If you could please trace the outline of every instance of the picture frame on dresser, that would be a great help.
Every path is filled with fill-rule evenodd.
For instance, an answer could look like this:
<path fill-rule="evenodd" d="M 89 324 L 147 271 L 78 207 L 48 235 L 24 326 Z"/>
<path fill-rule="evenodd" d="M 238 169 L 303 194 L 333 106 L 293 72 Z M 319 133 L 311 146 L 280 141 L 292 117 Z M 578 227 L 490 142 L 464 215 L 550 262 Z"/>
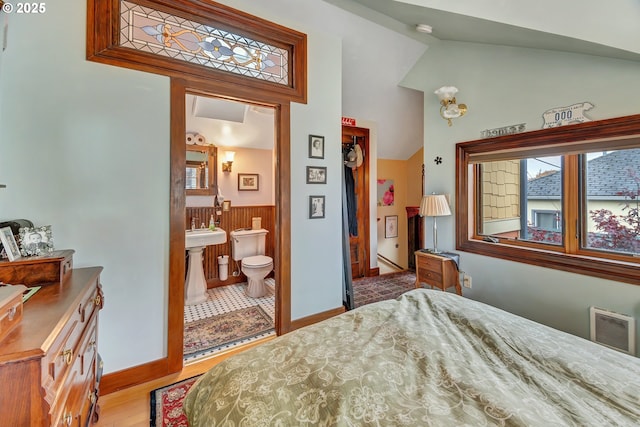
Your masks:
<path fill-rule="evenodd" d="M 51 226 L 47 225 L 48 226 L 34 227 L 28 227 L 20 228 L 19 233 L 20 247 L 20 251 L 23 256 L 37 256 L 53 252 L 54 247 L 53 242 L 53 236 Z"/>
<path fill-rule="evenodd" d="M 0 241 L 9 260 L 9 261 L 13 261 L 21 257 L 21 253 L 12 231 L 10 227 L 5 227 L 0 229 Z"/>

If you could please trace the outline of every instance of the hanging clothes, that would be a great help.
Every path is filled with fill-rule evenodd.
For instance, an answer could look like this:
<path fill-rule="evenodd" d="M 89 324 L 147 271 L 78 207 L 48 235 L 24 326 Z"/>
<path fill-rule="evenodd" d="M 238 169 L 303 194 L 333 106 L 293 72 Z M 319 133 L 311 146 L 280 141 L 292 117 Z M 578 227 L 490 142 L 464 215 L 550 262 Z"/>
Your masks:
<path fill-rule="evenodd" d="M 344 168 L 347 205 L 348 225 L 349 232 L 351 236 L 358 236 L 357 207 L 355 191 L 355 182 L 352 168 L 346 165 L 345 164 Z"/>

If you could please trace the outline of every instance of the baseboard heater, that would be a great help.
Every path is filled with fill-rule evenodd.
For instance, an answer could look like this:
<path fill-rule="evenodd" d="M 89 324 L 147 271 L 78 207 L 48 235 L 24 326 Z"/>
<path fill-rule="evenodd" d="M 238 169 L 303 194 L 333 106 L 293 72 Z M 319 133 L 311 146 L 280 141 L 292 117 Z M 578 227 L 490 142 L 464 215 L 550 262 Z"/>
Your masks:
<path fill-rule="evenodd" d="M 590 339 L 595 342 L 631 355 L 635 355 L 635 319 L 630 316 L 609 311 L 595 307 L 590 307 Z"/>

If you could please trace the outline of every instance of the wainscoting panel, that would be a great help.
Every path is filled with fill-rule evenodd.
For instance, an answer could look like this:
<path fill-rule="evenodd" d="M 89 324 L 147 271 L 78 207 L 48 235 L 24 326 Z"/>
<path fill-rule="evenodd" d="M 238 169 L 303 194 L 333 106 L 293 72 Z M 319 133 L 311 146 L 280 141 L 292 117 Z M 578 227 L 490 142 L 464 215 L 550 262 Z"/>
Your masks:
<path fill-rule="evenodd" d="M 227 243 L 206 247 L 203 253 L 205 277 L 209 288 L 240 282 L 246 280 L 241 276 L 234 277 L 232 273 L 236 267 L 231 255 L 231 245 L 229 233 L 233 230 L 241 228 L 252 228 L 252 218 L 261 217 L 261 227 L 269 231 L 266 237 L 266 255 L 273 258 L 275 253 L 275 206 L 247 206 L 233 207 L 228 211 L 223 211 L 219 219 L 220 221 L 219 227 L 227 231 Z M 208 226 L 210 217 L 214 212 L 213 207 L 186 207 L 186 224 L 190 226 L 192 218 L 196 218 L 196 228 L 203 222 Z M 224 281 L 219 280 L 217 259 L 218 255 L 229 255 L 228 279 Z"/>

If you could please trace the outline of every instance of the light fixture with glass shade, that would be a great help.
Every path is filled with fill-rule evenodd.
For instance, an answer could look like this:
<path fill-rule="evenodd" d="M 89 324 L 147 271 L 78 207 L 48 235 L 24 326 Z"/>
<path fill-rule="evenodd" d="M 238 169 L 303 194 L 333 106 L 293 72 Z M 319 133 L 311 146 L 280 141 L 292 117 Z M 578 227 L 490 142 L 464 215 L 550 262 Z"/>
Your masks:
<path fill-rule="evenodd" d="M 222 171 L 225 172 L 231 172 L 232 170 L 232 164 L 234 160 L 235 152 L 231 151 L 226 151 L 225 154 L 225 160 L 222 164 Z"/>
<path fill-rule="evenodd" d="M 434 247 L 432 251 L 434 253 L 438 253 L 442 252 L 437 249 L 437 225 L 436 218 L 439 216 L 447 216 L 451 215 L 451 211 L 449 207 L 448 201 L 446 196 L 442 194 L 432 194 L 430 195 L 424 195 L 421 201 L 419 213 L 421 216 L 432 217 L 434 218 L 433 231 L 433 241 Z"/>
<path fill-rule="evenodd" d="M 438 96 L 441 105 L 440 112 L 441 117 L 448 121 L 448 126 L 452 126 L 452 122 L 451 119 L 460 117 L 466 114 L 467 110 L 467 106 L 464 104 L 458 104 L 455 96 L 458 90 L 455 86 L 444 86 L 433 92 Z"/>

